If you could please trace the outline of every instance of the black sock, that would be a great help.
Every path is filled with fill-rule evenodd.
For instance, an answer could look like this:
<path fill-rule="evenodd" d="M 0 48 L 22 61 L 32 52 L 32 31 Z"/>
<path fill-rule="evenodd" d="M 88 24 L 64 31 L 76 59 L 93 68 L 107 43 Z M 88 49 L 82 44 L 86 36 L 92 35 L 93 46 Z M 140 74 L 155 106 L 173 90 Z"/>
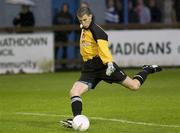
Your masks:
<path fill-rule="evenodd" d="M 133 79 L 137 79 L 140 83 L 142 85 L 146 79 L 149 73 L 146 71 L 142 71 L 138 73 L 133 77 Z"/>
<path fill-rule="evenodd" d="M 77 96 L 73 96 L 72 98 L 71 96 L 71 106 L 73 114 L 73 116 L 80 115 L 82 111 L 82 101 L 81 97 Z"/>

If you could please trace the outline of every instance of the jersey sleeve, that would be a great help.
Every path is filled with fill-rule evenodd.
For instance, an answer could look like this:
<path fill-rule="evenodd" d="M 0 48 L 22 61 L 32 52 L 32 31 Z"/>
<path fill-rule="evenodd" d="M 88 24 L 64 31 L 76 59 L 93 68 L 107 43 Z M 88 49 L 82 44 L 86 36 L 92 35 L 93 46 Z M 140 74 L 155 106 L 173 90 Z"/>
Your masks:
<path fill-rule="evenodd" d="M 98 48 L 99 56 L 103 62 L 105 64 L 109 62 L 112 62 L 113 58 L 112 60 L 112 55 L 109 49 L 108 44 L 108 37 L 107 35 L 101 27 L 95 24 L 94 24 L 91 29 L 91 31 L 96 42 L 97 42 Z"/>

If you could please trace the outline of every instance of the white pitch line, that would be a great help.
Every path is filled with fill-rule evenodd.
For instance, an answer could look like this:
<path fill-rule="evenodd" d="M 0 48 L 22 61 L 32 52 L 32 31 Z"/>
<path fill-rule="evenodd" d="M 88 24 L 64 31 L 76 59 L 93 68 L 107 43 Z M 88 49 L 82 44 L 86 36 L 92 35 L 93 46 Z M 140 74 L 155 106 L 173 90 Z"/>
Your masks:
<path fill-rule="evenodd" d="M 141 125 L 146 126 L 150 126 L 163 127 L 176 128 L 180 128 L 180 125 L 175 125 L 159 124 L 155 123 L 141 122 L 132 121 L 120 119 L 105 118 L 103 117 L 88 117 L 91 119 L 95 120 L 108 121 L 117 122 L 129 124 Z M 35 116 L 41 116 L 56 117 L 64 117 L 66 118 L 71 117 L 73 116 L 65 115 L 51 114 L 39 113 L 35 113 L 21 112 L 17 112 L 14 114 L 20 115 Z"/>

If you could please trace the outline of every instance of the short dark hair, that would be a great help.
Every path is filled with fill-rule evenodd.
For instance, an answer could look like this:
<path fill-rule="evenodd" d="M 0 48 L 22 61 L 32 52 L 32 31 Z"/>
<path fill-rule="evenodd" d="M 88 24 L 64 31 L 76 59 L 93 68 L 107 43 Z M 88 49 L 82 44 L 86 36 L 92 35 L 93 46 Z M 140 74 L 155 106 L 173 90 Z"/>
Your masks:
<path fill-rule="evenodd" d="M 77 16 L 80 17 L 84 16 L 85 14 L 90 15 L 92 14 L 91 10 L 87 7 L 80 7 L 77 11 Z"/>

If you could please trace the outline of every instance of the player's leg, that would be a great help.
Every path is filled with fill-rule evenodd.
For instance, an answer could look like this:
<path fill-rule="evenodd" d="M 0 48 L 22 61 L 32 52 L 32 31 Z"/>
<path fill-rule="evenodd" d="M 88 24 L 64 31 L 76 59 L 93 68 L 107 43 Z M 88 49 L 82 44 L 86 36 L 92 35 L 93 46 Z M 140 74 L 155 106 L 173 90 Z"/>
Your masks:
<path fill-rule="evenodd" d="M 81 96 L 90 89 L 94 89 L 96 86 L 100 81 L 100 80 L 96 78 L 96 72 L 92 73 L 82 73 L 80 78 L 79 81 L 75 82 L 71 90 L 70 89 L 71 104 L 72 112 L 74 117 L 81 114 L 82 110 L 82 101 Z M 61 121 L 62 125 L 68 128 L 72 128 L 72 119 L 69 119 L 65 120 Z"/>
<path fill-rule="evenodd" d="M 116 70 L 110 75 L 112 76 L 108 76 L 104 73 L 106 72 L 102 72 L 101 76 L 100 78 L 105 81 L 111 83 L 119 83 L 123 85 L 125 87 L 130 89 L 131 90 L 138 90 L 140 87 L 144 82 L 149 74 L 150 74 L 161 71 L 161 67 L 160 67 L 156 65 L 145 65 L 143 66 L 143 70 L 138 73 L 132 78 L 131 78 L 125 74 L 121 68 L 115 63 L 113 63 L 114 66 Z"/>
<path fill-rule="evenodd" d="M 73 116 L 80 115 L 82 111 L 82 102 L 81 95 L 86 92 L 88 91 L 88 85 L 79 81 L 75 82 L 71 90 L 70 91 L 71 102 L 71 106 L 73 114 Z M 69 119 L 68 119 L 60 121 L 63 126 L 67 128 L 72 128 L 72 118 L 71 118 Z"/>
<path fill-rule="evenodd" d="M 82 111 L 82 102 L 81 95 L 86 92 L 88 91 L 88 85 L 82 82 L 78 81 L 76 82 L 75 82 L 71 90 L 70 89 L 71 104 L 73 115 L 73 116 L 80 115 Z"/>
<path fill-rule="evenodd" d="M 131 79 L 128 75 L 125 80 L 121 82 L 122 85 L 127 88 L 131 90 L 134 90 L 135 91 L 139 89 L 141 85 L 142 84 L 138 81 L 140 80 L 135 79 Z"/>
<path fill-rule="evenodd" d="M 138 90 L 140 87 L 144 82 L 149 74 L 150 74 L 161 71 L 162 70 L 160 66 L 154 65 L 144 65 L 143 68 L 143 70 L 135 75 L 132 80 L 131 78 L 127 76 L 124 81 L 123 80 L 121 84 L 127 88 L 131 89 L 132 90 Z"/>

